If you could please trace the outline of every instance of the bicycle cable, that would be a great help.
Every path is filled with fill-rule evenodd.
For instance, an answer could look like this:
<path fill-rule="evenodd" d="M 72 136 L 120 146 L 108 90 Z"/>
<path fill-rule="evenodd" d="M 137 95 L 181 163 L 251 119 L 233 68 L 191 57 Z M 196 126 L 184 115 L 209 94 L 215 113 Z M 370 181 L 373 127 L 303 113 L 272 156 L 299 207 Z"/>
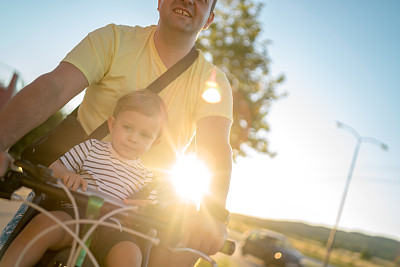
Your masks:
<path fill-rule="evenodd" d="M 49 232 L 49 229 L 52 230 L 56 228 L 57 227 L 61 227 L 73 238 L 79 243 L 77 244 L 83 245 L 83 248 L 86 252 L 90 259 L 94 265 L 94 267 L 100 267 L 97 262 L 93 255 L 88 248 L 84 245 L 79 237 L 70 229 L 69 229 L 65 223 L 61 221 L 53 215 L 50 212 L 35 204 L 30 202 L 24 201 L 24 203 L 33 208 L 45 214 L 46 215 L 56 223 L 57 224 L 53 226 L 43 231 L 32 239 L 24 248 L 20 255 L 19 256 L 16 262 L 15 267 L 19 267 L 21 263 L 23 257 L 27 252 L 29 248 L 43 236 Z"/>

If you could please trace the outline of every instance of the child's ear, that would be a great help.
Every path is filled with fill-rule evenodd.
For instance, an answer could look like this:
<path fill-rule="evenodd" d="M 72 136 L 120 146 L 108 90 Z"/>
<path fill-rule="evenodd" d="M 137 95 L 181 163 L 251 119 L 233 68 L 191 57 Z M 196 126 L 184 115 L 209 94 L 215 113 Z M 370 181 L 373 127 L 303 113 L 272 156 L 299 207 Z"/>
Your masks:
<path fill-rule="evenodd" d="M 111 115 L 108 119 L 108 125 L 110 133 L 113 133 L 114 126 L 115 120 L 116 119 L 112 116 Z"/>

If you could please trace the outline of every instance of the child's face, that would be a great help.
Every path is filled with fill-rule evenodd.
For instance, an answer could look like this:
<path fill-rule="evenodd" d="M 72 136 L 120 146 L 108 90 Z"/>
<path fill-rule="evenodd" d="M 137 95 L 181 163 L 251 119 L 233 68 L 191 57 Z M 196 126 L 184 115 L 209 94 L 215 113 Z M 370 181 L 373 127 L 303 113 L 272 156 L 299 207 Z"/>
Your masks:
<path fill-rule="evenodd" d="M 108 122 L 112 139 L 113 149 L 124 158 L 129 159 L 136 159 L 145 153 L 156 142 L 158 142 L 157 136 L 159 131 L 159 122 L 157 116 L 151 117 L 147 116 L 135 111 L 131 111 L 123 111 L 118 114 L 116 118 L 112 117 L 109 118 Z"/>

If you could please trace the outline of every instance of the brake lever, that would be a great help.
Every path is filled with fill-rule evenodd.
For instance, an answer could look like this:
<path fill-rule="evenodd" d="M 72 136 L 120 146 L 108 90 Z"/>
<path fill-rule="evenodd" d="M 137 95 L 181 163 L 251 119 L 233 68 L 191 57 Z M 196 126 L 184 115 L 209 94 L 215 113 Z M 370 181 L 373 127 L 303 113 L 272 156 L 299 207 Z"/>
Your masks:
<path fill-rule="evenodd" d="M 32 177 L 42 182 L 49 182 L 55 184 L 57 183 L 57 179 L 53 176 L 53 171 L 47 167 L 39 164 L 35 165 L 29 161 L 28 161 L 24 159 L 21 159 L 14 161 L 14 165 L 18 167 L 22 168 L 23 172 L 26 172 L 28 176 Z"/>
<path fill-rule="evenodd" d="M 52 170 L 42 165 L 35 165 L 28 161 L 23 159 L 19 160 L 15 160 L 10 168 L 3 177 L 0 177 L 0 197 L 6 199 L 11 199 L 14 192 L 20 188 L 26 186 L 34 190 L 48 183 L 57 184 L 57 179 L 53 177 L 53 173 Z"/>

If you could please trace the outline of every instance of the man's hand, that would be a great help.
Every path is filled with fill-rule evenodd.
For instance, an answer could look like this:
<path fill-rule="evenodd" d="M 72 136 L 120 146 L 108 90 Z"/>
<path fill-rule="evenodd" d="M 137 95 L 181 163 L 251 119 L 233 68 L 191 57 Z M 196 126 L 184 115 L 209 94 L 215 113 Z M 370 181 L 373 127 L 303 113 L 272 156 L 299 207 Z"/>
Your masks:
<path fill-rule="evenodd" d="M 86 191 L 88 185 L 87 182 L 81 175 L 70 172 L 65 172 L 61 177 L 65 186 L 73 191 L 76 191 L 80 186 L 82 187 L 82 191 Z"/>
<path fill-rule="evenodd" d="M 0 151 L 0 177 L 3 177 L 8 169 L 11 165 L 12 161 L 12 157 L 6 152 L 2 151 Z"/>
<path fill-rule="evenodd" d="M 218 252 L 223 246 L 228 236 L 226 224 L 223 222 L 215 218 L 204 213 L 199 213 L 194 216 L 187 216 L 187 217 L 183 224 L 182 229 L 183 240 L 182 241 L 184 246 L 192 248 L 200 251 L 208 255 L 212 255 Z"/>

